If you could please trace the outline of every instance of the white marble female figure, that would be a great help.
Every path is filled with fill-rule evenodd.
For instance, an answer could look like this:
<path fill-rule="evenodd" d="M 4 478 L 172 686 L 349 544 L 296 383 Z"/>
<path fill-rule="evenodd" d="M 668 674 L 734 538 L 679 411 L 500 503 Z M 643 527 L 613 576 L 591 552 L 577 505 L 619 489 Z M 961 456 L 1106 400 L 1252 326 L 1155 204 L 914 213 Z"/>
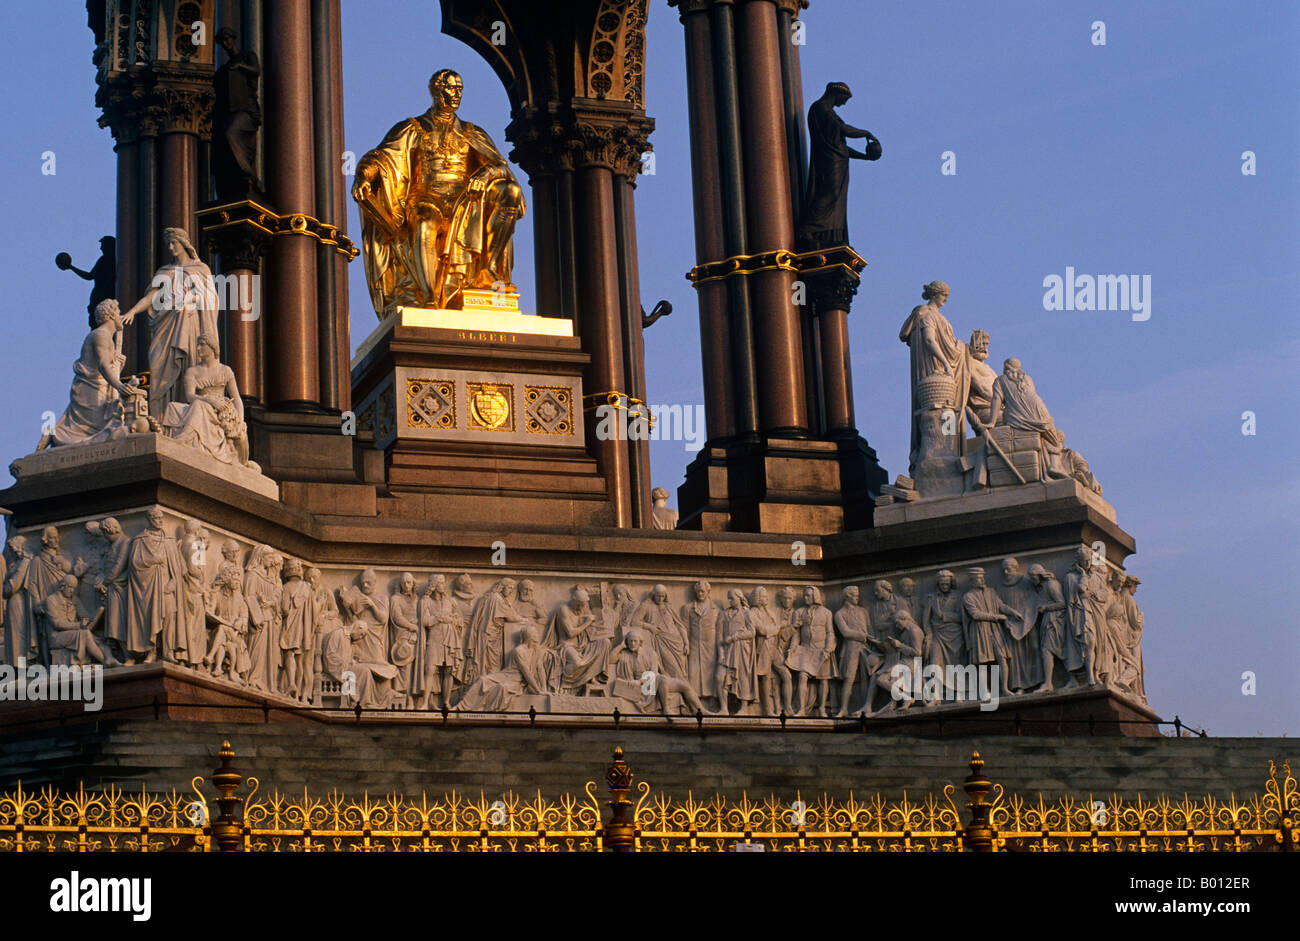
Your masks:
<path fill-rule="evenodd" d="M 224 463 L 258 468 L 249 461 L 247 434 L 242 401 L 232 369 L 217 360 L 217 341 L 206 333 L 197 340 L 199 361 L 185 370 L 181 385 L 181 400 L 167 403 L 161 424 L 170 436 L 182 443 L 199 450 Z"/>
<path fill-rule="evenodd" d="M 210 269 L 203 263 L 184 229 L 170 227 L 163 230 L 163 244 L 174 261 L 159 268 L 147 293 L 123 315 L 123 321 L 129 325 L 138 313 L 150 307 L 149 388 L 149 409 L 151 415 L 162 417 L 168 402 L 184 401 L 181 383 L 186 369 L 199 361 L 198 340 L 201 335 L 211 336 L 216 343 L 218 298 Z"/>

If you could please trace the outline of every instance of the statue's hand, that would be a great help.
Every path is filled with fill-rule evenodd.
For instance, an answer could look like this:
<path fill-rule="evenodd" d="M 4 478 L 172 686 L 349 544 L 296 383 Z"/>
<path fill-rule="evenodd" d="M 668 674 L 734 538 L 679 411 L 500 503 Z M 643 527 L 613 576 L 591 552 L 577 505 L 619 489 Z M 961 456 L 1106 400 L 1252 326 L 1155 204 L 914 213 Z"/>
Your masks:
<path fill-rule="evenodd" d="M 487 185 L 485 180 L 478 176 L 470 178 L 468 186 L 468 190 L 473 193 L 480 193 L 484 191 Z"/>

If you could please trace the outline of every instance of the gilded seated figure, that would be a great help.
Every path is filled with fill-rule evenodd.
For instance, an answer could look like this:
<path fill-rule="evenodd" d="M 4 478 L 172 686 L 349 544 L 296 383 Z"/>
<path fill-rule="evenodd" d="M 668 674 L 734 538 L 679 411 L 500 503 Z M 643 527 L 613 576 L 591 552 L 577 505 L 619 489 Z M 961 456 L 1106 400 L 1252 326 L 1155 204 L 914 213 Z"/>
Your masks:
<path fill-rule="evenodd" d="M 360 208 L 365 269 L 373 304 L 381 319 L 394 304 L 439 308 L 461 306 L 463 289 L 512 290 L 512 237 L 516 222 L 525 212 L 524 196 L 506 161 L 483 130 L 456 117 L 464 87 L 460 75 L 448 68 L 435 72 L 428 85 L 434 104 L 426 113 L 400 122 L 358 162 L 352 194 Z"/>

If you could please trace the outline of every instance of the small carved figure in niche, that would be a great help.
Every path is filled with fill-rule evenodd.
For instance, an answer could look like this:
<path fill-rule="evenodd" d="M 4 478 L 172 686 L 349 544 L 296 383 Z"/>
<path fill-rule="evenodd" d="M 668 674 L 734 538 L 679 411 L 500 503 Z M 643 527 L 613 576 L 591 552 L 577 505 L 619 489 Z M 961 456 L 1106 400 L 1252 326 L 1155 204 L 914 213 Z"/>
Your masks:
<path fill-rule="evenodd" d="M 820 98 L 811 105 L 808 115 L 810 158 L 807 191 L 798 228 L 800 248 L 806 250 L 848 245 L 847 204 L 850 159 L 877 160 L 883 151 L 880 142 L 870 131 L 856 128 L 845 123 L 833 109 L 848 102 L 852 96 L 849 87 L 844 82 L 830 82 Z M 867 144 L 863 152 L 853 150 L 846 142 L 851 138 L 866 138 Z"/>
<path fill-rule="evenodd" d="M 201 261 L 184 228 L 170 227 L 163 230 L 162 241 L 172 261 L 158 269 L 146 294 L 121 317 L 125 324 L 130 324 L 138 313 L 149 310 L 150 343 L 148 357 L 150 376 L 148 397 L 150 415 L 161 420 L 169 402 L 184 401 L 182 381 L 187 369 L 199 362 L 199 338 L 207 335 L 215 346 L 218 335 L 218 297 L 210 268 Z"/>
<path fill-rule="evenodd" d="M 667 506 L 669 494 L 665 488 L 655 487 L 652 491 L 652 516 L 653 528 L 659 530 L 676 530 L 679 518 L 679 512 Z"/>
<path fill-rule="evenodd" d="M 135 379 L 122 383 L 119 373 L 126 359 L 120 354 L 120 335 L 123 321 L 116 300 L 108 299 L 99 304 L 93 315 L 99 321 L 83 341 L 79 358 L 73 364 L 74 375 L 69 394 L 69 403 L 56 425 L 42 436 L 37 446 L 38 452 L 51 445 L 62 446 L 99 443 L 123 437 L 134 431 L 147 431 L 147 425 L 140 427 L 127 418 L 137 412 L 131 404 L 135 397 L 146 394 Z"/>
<path fill-rule="evenodd" d="M 98 324 L 96 317 L 96 309 L 101 302 L 114 297 L 116 293 L 116 237 L 106 235 L 99 240 L 101 255 L 89 271 L 82 270 L 73 265 L 71 257 L 67 252 L 60 252 L 55 259 L 56 266 L 62 270 L 70 270 L 82 279 L 93 283 L 87 307 L 90 328 L 94 329 Z"/>
<path fill-rule="evenodd" d="M 5 663 L 15 667 L 25 666 L 34 649 L 35 639 L 31 632 L 34 626 L 34 620 L 31 614 L 26 589 L 26 581 L 30 571 L 32 559 L 26 548 L 27 537 L 16 533 L 7 540 L 7 556 L 5 560 L 3 580 L 4 610 L 4 641 Z"/>
<path fill-rule="evenodd" d="M 652 646 L 646 643 L 646 634 L 639 628 L 633 627 L 628 630 L 620 647 L 612 653 L 613 675 L 610 684 L 610 694 L 636 704 L 643 711 L 649 711 L 655 701 L 664 715 L 672 715 L 671 698 L 675 694 L 694 714 L 709 714 L 689 683 L 661 672 L 658 658 Z"/>
<path fill-rule="evenodd" d="M 955 687 L 947 686 L 948 666 L 959 667 L 967 663 L 967 653 L 963 623 L 963 611 L 962 596 L 955 590 L 956 578 L 953 572 L 945 569 L 937 573 L 937 590 L 926 601 L 921 622 L 924 640 L 924 655 L 926 664 L 932 666 L 944 676 L 946 695 L 955 698 L 957 691 Z"/>
<path fill-rule="evenodd" d="M 609 637 L 597 636 L 597 616 L 590 610 L 589 594 L 584 588 L 574 587 L 571 591 L 570 600 L 558 607 L 549 624 L 545 644 L 549 648 L 556 651 L 560 669 L 560 692 L 577 695 L 586 695 L 589 684 L 604 683 L 611 646 Z"/>
<path fill-rule="evenodd" d="M 682 608 L 682 621 L 687 625 L 688 643 L 688 673 L 687 680 L 702 698 L 716 698 L 718 694 L 716 684 L 717 654 L 717 622 L 719 611 L 718 605 L 710 599 L 711 585 L 706 581 L 699 581 L 692 586 L 693 600 Z"/>
<path fill-rule="evenodd" d="M 213 138 L 212 155 L 214 182 L 218 201 L 224 203 L 261 198 L 263 187 L 256 171 L 257 137 L 261 116 L 258 94 L 260 63 L 255 52 L 238 50 L 236 33 L 228 27 L 217 31 L 216 42 L 226 52 L 227 60 L 214 72 Z"/>
<path fill-rule="evenodd" d="M 763 586 L 757 586 L 751 594 L 749 615 L 756 634 L 756 658 L 755 673 L 759 691 L 760 706 L 764 715 L 792 714 L 793 679 L 786 665 L 785 658 L 789 637 L 782 637 L 783 624 L 779 613 L 770 606 L 768 592 Z M 781 589 L 788 593 L 793 597 L 793 590 Z"/>
<path fill-rule="evenodd" d="M 250 664 L 246 641 L 248 622 L 248 609 L 242 592 L 243 572 L 235 560 L 222 561 L 213 582 L 213 590 L 207 612 L 207 620 L 213 627 L 211 646 L 204 659 L 204 664 L 214 676 L 220 676 L 224 669 L 230 682 L 246 683 Z"/>
<path fill-rule="evenodd" d="M 739 713 L 748 713 L 757 698 L 755 629 L 749 618 L 749 606 L 741 588 L 731 588 L 727 594 L 727 606 L 722 612 L 719 620 L 717 661 L 715 685 L 722 715 L 730 714 L 730 699 L 734 697 L 739 703 Z"/>
<path fill-rule="evenodd" d="M 440 574 L 431 578 L 419 603 L 419 623 L 421 632 L 414 675 L 418 684 L 416 705 L 417 709 L 440 709 L 450 704 L 454 685 L 458 684 L 462 673 L 465 620 L 458 606 L 449 595 L 446 577 Z"/>
<path fill-rule="evenodd" d="M 1049 692 L 1055 689 L 1055 674 L 1059 663 L 1063 672 L 1068 674 L 1066 649 L 1067 645 L 1066 607 L 1060 583 L 1055 576 L 1038 563 L 1033 563 L 1029 570 L 1029 577 L 1035 585 L 1038 596 L 1035 601 L 1039 646 L 1044 682 L 1039 691 Z"/>
<path fill-rule="evenodd" d="M 303 566 L 300 560 L 291 558 L 286 561 L 283 568 L 284 578 L 280 596 L 280 609 L 282 628 L 280 634 L 281 673 L 284 687 L 282 691 L 291 697 L 306 701 L 312 691 L 303 681 L 307 675 L 303 663 L 311 654 L 311 644 L 314 639 L 316 616 L 313 590 L 303 577 Z"/>
<path fill-rule="evenodd" d="M 539 696 L 554 692 L 556 665 L 554 654 L 541 643 L 540 633 L 535 626 L 529 625 L 524 629 L 522 642 L 509 653 L 502 669 L 480 677 L 466 691 L 456 708 L 463 711 L 482 712 L 496 712 L 509 711 L 519 697 L 527 695 Z"/>
<path fill-rule="evenodd" d="M 860 671 L 870 679 L 871 674 L 867 646 L 870 640 L 871 623 L 867 610 L 860 605 L 860 587 L 849 585 L 843 589 L 843 603 L 834 616 L 833 621 L 839 640 L 840 659 L 839 672 L 841 678 L 840 703 L 837 717 L 844 717 L 848 712 L 852 690 Z M 869 698 L 866 705 L 870 706 Z"/>
<path fill-rule="evenodd" d="M 470 684 L 479 677 L 502 671 L 507 653 L 506 638 L 513 633 L 513 627 L 523 620 L 516 610 L 517 584 L 513 578 L 502 578 L 476 602 L 472 611 L 466 638 L 465 665 L 465 683 Z"/>
<path fill-rule="evenodd" d="M 133 661 L 148 663 L 162 655 L 164 659 L 171 659 L 168 643 L 175 644 L 177 620 L 184 604 L 183 592 L 184 568 L 177 545 L 164 531 L 164 515 L 160 506 L 149 509 L 146 529 L 132 539 L 130 548 L 121 561 L 126 571 L 124 616 L 125 638 L 123 646 Z M 115 578 L 122 573 L 114 571 Z"/>
<path fill-rule="evenodd" d="M 186 370 L 183 379 L 183 402 L 168 403 L 162 424 L 168 435 L 181 443 L 199 450 L 223 463 L 243 466 L 260 473 L 260 467 L 249 459 L 249 449 L 242 399 L 231 367 L 217 361 L 217 345 L 213 338 L 203 335 L 198 342 L 200 361 Z"/>
<path fill-rule="evenodd" d="M 86 665 L 93 662 L 112 667 L 120 665 L 112 655 L 103 651 L 93 636 L 91 628 L 104 612 L 101 606 L 93 616 L 86 617 L 79 611 L 75 599 L 79 582 L 75 575 L 67 574 L 63 578 L 57 590 L 48 595 L 41 605 L 48 634 L 47 642 L 54 666 Z"/>
<path fill-rule="evenodd" d="M 413 675 L 419 641 L 419 601 L 415 592 L 416 580 L 412 573 L 406 572 L 400 576 L 398 591 L 389 597 L 389 643 L 390 661 L 398 670 L 394 685 L 394 696 L 401 706 L 408 708 L 414 705 L 414 691 L 416 684 Z"/>
<path fill-rule="evenodd" d="M 658 584 L 653 587 L 649 598 L 642 602 L 633 616 L 633 624 L 645 632 L 658 658 L 662 672 L 673 678 L 688 681 L 689 643 L 687 628 L 669 603 L 666 585 Z"/>
<path fill-rule="evenodd" d="M 1004 624 L 1006 633 L 1004 639 L 1008 668 L 1007 687 L 1014 692 L 1032 690 L 1043 683 L 1041 648 L 1039 639 L 1034 632 L 1037 612 L 1035 607 L 1036 597 L 1032 581 L 1021 573 L 1018 560 L 1009 556 L 1002 561 L 1003 581 L 998 592 L 1001 599 L 1014 614 L 1009 614 Z"/>
<path fill-rule="evenodd" d="M 982 668 L 998 667 L 1002 695 L 1010 695 L 1007 685 L 1009 670 L 1003 636 L 1002 626 L 1009 616 L 1019 616 L 1019 613 L 1005 605 L 993 590 L 986 585 L 984 568 L 974 566 L 968 570 L 971 577 L 971 587 L 963 596 L 964 623 L 966 646 L 973 664 Z"/>
<path fill-rule="evenodd" d="M 787 662 L 791 670 L 799 672 L 797 715 L 808 715 L 811 707 L 808 685 L 810 678 L 820 686 L 818 716 L 827 717 L 827 699 L 831 680 L 837 676 L 833 659 L 835 640 L 832 613 L 823 605 L 820 589 L 810 586 L 804 589 L 804 607 L 798 610 L 795 617 L 796 642 L 789 651 Z"/>

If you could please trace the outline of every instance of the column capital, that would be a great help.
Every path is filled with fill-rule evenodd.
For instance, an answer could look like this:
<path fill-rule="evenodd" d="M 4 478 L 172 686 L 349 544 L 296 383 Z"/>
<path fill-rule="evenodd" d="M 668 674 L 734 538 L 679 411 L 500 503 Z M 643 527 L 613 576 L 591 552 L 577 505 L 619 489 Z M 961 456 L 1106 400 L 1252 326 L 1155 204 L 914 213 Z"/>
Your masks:
<path fill-rule="evenodd" d="M 104 77 L 96 92 L 95 103 L 101 110 L 99 125 L 110 129 L 117 143 L 130 143 L 144 137 L 176 132 L 193 134 L 203 140 L 211 140 L 214 93 L 210 80 L 189 71 L 148 69 Z"/>
<path fill-rule="evenodd" d="M 563 105 L 529 109 L 516 116 L 507 129 L 506 136 L 515 146 L 510 155 L 531 177 L 592 166 L 607 167 L 615 173 L 631 178 L 640 173 L 642 154 L 651 149 L 649 139 L 655 121 L 628 103 L 575 99 Z"/>

